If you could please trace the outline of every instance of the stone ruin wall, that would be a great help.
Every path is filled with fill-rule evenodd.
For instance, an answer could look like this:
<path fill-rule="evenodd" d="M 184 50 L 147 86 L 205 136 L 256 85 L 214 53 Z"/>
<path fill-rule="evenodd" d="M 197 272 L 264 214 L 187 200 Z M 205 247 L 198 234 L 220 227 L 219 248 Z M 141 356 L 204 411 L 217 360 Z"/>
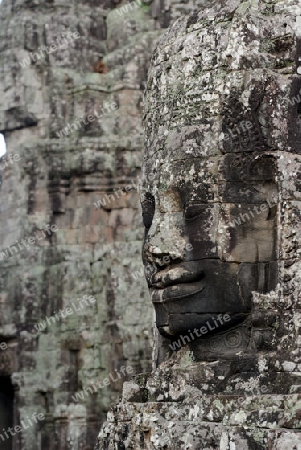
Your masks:
<path fill-rule="evenodd" d="M 73 395 L 124 366 L 131 366 L 134 373 L 150 371 L 153 313 L 141 268 L 141 252 L 142 230 L 137 189 L 129 191 L 98 209 L 94 204 L 109 194 L 136 181 L 140 174 L 142 146 L 142 97 L 150 56 L 161 31 L 182 14 L 200 5 L 190 2 L 165 2 L 157 0 L 148 5 L 133 4 L 119 14 L 117 9 L 127 5 L 108 1 L 4 0 L 0 6 L 0 131 L 5 137 L 8 155 L 20 155 L 19 159 L 1 171 L 0 233 L 1 251 L 7 252 L 0 262 L 0 341 L 9 347 L 0 352 L 0 376 L 2 381 L 11 379 L 14 391 L 14 423 L 18 425 L 23 418 L 36 412 L 45 414 L 45 420 L 17 435 L 13 442 L 13 450 L 92 449 L 106 412 L 121 392 L 122 379 L 86 396 L 77 403 L 72 399 Z M 98 301 L 46 327 L 45 331 L 38 333 L 34 325 L 84 297 L 92 294 Z M 43 52 L 43 56 L 23 66 L 19 63 L 43 46 L 48 47 L 69 30 L 81 36 L 53 53 Z M 118 105 L 100 119 L 80 127 L 60 140 L 59 134 L 63 128 L 81 118 L 101 111 L 105 102 Z M 20 244 L 17 252 L 8 249 L 24 240 L 41 233 L 48 224 L 57 226 L 57 230 L 25 248 Z"/>

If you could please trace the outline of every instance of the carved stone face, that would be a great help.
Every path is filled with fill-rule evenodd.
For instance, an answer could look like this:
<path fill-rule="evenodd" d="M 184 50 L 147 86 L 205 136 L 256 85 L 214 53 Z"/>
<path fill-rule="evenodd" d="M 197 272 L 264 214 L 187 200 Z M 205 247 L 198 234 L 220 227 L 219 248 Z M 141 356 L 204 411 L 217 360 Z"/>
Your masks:
<path fill-rule="evenodd" d="M 142 193 L 142 204 L 145 233 L 143 256 L 146 276 L 156 313 L 156 323 L 160 333 L 167 337 L 176 336 L 206 325 L 207 321 L 218 324 L 214 331 L 221 331 L 244 320 L 251 308 L 252 291 L 266 293 L 275 288 L 277 283 L 276 227 L 277 207 L 274 156 L 264 153 L 253 152 L 206 156 L 200 152 L 187 152 L 193 129 L 170 130 L 171 142 L 181 142 L 182 150 L 171 152 L 169 148 L 172 143 L 167 143 L 165 149 L 146 154 L 145 167 L 146 176 L 153 179 Z M 252 130 L 241 131 L 241 138 L 252 139 Z M 226 322 L 222 318 L 226 314 L 230 317 Z"/>
<path fill-rule="evenodd" d="M 300 106 L 300 28 L 296 20 L 296 10 L 292 7 L 289 12 L 283 2 L 277 2 L 278 26 L 266 20 L 271 3 L 259 0 L 258 12 L 249 1 L 242 8 L 240 0 L 234 0 L 219 6 L 217 20 L 212 19 L 217 13 L 208 7 L 191 16 L 180 18 L 159 42 L 150 67 L 145 102 L 144 126 L 145 130 L 145 152 L 142 178 L 141 199 L 145 228 L 143 254 L 146 276 L 155 310 L 157 327 L 162 335 L 172 338 L 207 325 L 207 321 L 219 324 L 213 332 L 218 332 L 242 322 L 253 340 L 253 327 L 260 335 L 264 322 L 253 324 L 254 307 L 266 308 L 263 297 L 276 309 L 298 304 L 301 298 L 299 277 L 300 269 L 300 151 L 301 131 Z M 231 320 L 221 323 L 220 315 L 229 315 Z"/>

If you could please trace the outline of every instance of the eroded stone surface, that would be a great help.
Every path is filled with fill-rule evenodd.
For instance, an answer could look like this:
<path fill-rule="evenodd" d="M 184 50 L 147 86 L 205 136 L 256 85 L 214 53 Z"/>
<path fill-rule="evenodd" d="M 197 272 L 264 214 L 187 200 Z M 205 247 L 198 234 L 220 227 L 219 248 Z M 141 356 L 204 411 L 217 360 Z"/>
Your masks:
<path fill-rule="evenodd" d="M 299 1 L 234 1 L 214 2 L 212 6 L 178 20 L 160 40 L 154 55 L 149 75 L 145 109 L 146 147 L 144 161 L 142 192 L 145 232 L 143 253 L 147 279 L 156 311 L 156 321 L 159 332 L 154 363 L 159 366 L 151 375 L 140 380 L 140 396 L 134 384 L 110 415 L 99 436 L 99 448 L 154 449 L 254 449 L 301 448 L 299 415 L 300 363 L 299 334 L 301 261 L 300 256 L 301 231 L 300 226 L 300 96 L 300 65 L 301 5 Z M 218 314 L 229 317 L 238 321 L 226 320 L 221 324 Z M 196 337 L 194 328 L 203 335 Z"/>

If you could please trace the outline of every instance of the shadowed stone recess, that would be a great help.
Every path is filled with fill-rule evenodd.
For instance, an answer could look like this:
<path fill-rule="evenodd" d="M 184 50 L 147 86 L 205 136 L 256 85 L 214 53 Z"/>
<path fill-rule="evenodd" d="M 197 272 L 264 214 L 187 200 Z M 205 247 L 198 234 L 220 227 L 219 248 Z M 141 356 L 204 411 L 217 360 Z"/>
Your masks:
<path fill-rule="evenodd" d="M 301 148 L 300 94 L 301 90 L 301 1 L 229 0 L 217 1 L 195 13 L 180 18 L 160 40 L 154 54 L 149 72 L 145 102 L 145 147 L 141 193 L 141 202 L 145 231 L 142 256 L 151 299 L 155 310 L 157 331 L 152 373 L 139 376 L 124 384 L 122 400 L 110 412 L 99 436 L 99 449 L 112 450 L 119 447 L 127 449 L 227 449 L 251 450 L 301 448 L 300 419 L 301 371 L 300 336 L 301 316 L 301 250 L 301 199 L 300 180 Z"/>

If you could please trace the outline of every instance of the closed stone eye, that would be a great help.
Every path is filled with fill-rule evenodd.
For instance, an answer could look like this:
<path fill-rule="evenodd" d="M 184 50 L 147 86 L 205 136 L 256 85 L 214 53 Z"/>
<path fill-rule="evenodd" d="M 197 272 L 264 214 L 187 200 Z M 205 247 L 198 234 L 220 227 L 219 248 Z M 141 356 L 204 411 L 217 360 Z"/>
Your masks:
<path fill-rule="evenodd" d="M 193 205 L 188 205 L 184 210 L 184 214 L 185 220 L 192 220 L 198 216 L 203 212 L 204 208 L 204 206 L 203 205 L 195 204 Z"/>

